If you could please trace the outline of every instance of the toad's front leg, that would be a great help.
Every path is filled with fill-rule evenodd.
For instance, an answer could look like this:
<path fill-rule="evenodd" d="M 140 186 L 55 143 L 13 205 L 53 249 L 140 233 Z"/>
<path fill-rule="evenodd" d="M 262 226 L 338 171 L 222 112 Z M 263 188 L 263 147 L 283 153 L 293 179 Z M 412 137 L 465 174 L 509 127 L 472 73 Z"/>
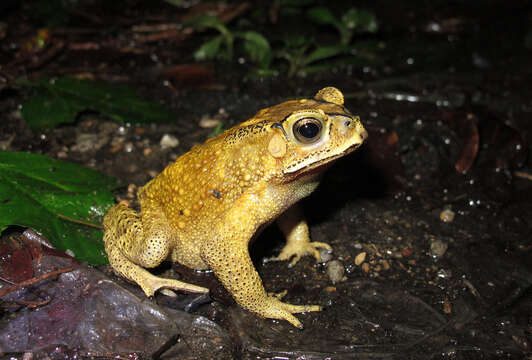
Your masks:
<path fill-rule="evenodd" d="M 271 260 L 291 260 L 290 265 L 295 265 L 303 255 L 312 255 L 318 262 L 322 261 L 319 248 L 322 248 L 332 252 L 332 247 L 326 243 L 310 241 L 309 230 L 302 211 L 298 204 L 295 204 L 284 212 L 277 220 L 279 226 L 286 238 L 287 243 L 279 255 Z"/>
<path fill-rule="evenodd" d="M 202 246 L 201 256 L 239 305 L 248 310 L 265 318 L 280 319 L 286 320 L 298 328 L 302 328 L 301 322 L 291 314 L 296 313 L 315 311 L 320 311 L 321 307 L 317 305 L 295 305 L 282 302 L 275 296 L 267 294 L 260 278 L 250 258 L 248 247 L 249 240 L 254 234 L 260 222 L 256 220 L 256 202 L 246 203 L 245 197 L 238 200 L 238 204 L 218 223 L 216 235 Z"/>

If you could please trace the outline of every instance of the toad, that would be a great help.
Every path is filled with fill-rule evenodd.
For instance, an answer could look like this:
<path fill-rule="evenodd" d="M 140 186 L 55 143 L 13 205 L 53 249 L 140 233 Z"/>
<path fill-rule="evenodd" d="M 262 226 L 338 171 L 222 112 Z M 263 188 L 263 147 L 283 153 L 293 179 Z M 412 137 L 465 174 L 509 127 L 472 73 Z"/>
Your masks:
<path fill-rule="evenodd" d="M 283 319 L 300 328 L 303 324 L 292 314 L 321 310 L 320 305 L 296 305 L 283 302 L 275 295 L 267 293 L 251 260 L 248 248 L 250 241 L 262 226 L 276 220 L 287 242 L 275 260 L 290 260 L 293 265 L 303 256 L 310 255 L 320 261 L 320 248 L 332 251 L 328 244 L 310 241 L 308 227 L 296 203 L 315 190 L 325 169 L 335 160 L 356 150 L 368 135 L 358 117 L 353 115 L 344 107 L 344 95 L 335 87 L 326 87 L 318 92 L 313 99 L 292 100 L 261 110 L 252 118 L 193 148 L 167 167 L 138 191 L 140 213 L 120 203 L 111 208 L 104 219 L 104 243 L 110 264 L 117 273 L 139 285 L 147 296 L 153 296 L 156 290 L 172 289 L 187 292 L 205 293 L 207 289 L 177 280 L 158 277 L 147 271 L 168 259 L 194 269 L 211 269 L 239 305 L 264 318 Z"/>

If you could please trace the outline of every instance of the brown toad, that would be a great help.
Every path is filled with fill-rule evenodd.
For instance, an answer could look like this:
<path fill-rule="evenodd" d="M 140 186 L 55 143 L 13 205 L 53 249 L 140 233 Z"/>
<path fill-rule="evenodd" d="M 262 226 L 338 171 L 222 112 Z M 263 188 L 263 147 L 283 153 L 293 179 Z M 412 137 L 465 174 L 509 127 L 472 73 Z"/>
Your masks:
<path fill-rule="evenodd" d="M 288 242 L 276 259 L 298 261 L 300 257 L 309 254 L 320 260 L 319 248 L 331 249 L 327 243 L 310 242 L 308 227 L 295 203 L 312 192 L 318 185 L 321 175 L 331 161 L 350 153 L 361 145 L 367 134 L 358 117 L 351 114 L 344 106 L 343 94 L 335 88 L 329 86 L 319 91 L 313 99 L 288 101 L 260 111 L 252 118 L 193 148 L 170 165 L 138 191 L 141 213 L 119 204 L 110 209 L 104 220 L 104 242 L 110 263 L 116 272 L 140 285 L 147 296 L 162 288 L 193 292 L 207 292 L 207 289 L 176 280 L 156 277 L 143 268 L 154 268 L 167 258 L 193 269 L 211 269 L 240 306 L 265 318 L 284 319 L 301 328 L 300 322 L 292 313 L 322 310 L 319 305 L 294 305 L 281 302 L 278 298 L 266 292 L 250 258 L 248 245 L 259 227 L 276 219 Z"/>

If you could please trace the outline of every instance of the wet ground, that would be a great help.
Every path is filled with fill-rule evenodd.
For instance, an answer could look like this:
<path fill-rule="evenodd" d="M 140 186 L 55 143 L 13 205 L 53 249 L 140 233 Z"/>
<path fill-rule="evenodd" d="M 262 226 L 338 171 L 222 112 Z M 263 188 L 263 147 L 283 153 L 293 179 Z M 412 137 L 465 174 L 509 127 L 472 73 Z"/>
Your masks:
<path fill-rule="evenodd" d="M 174 124 L 122 127 L 93 114 L 84 114 L 74 126 L 64 126 L 41 135 L 29 131 L 16 109 L 24 94 L 6 87 L 0 94 L 2 144 L 9 150 L 31 151 L 82 164 L 120 178 L 132 186 L 116 196 L 133 202 L 134 191 L 193 145 L 205 141 L 220 120 L 226 128 L 253 115 L 259 109 L 293 97 L 310 96 L 328 84 L 340 88 L 346 96 L 346 107 L 359 116 L 371 135 L 362 149 L 336 163 L 328 172 L 318 190 L 302 203 L 315 241 L 327 242 L 335 249 L 323 264 L 306 257 L 291 268 L 287 263 L 262 262 L 280 250 L 283 241 L 277 229 L 267 228 L 250 249 L 267 291 L 287 291 L 286 302 L 324 305 L 323 312 L 297 315 L 306 328 L 300 331 L 283 322 L 260 319 L 238 308 L 210 276 L 192 279 L 186 269 L 174 269 L 190 281 L 210 285 L 214 302 L 185 296 L 173 303 L 160 295 L 154 300 L 163 307 L 186 308 L 213 321 L 195 325 L 203 341 L 179 342 L 161 358 L 241 358 L 362 359 L 387 358 L 410 359 L 520 359 L 532 357 L 532 167 L 530 152 L 532 97 L 532 64 L 526 38 L 532 35 L 532 8 L 522 1 L 509 6 L 492 0 L 481 9 L 465 4 L 420 6 L 374 4 L 372 8 L 382 23 L 379 39 L 387 44 L 380 63 L 372 67 L 345 67 L 300 78 L 244 79 L 244 67 L 215 63 L 201 89 L 183 83 L 172 90 L 163 84 L 156 64 L 142 66 L 142 56 L 136 57 L 134 66 L 126 67 L 128 56 L 109 66 L 111 58 L 81 57 L 73 51 L 63 53 L 44 67 L 47 72 L 91 72 L 100 77 L 134 84 L 148 97 L 164 99 L 179 117 Z M 165 54 L 165 61 L 177 65 L 176 55 Z M 187 340 L 187 329 L 179 328 L 175 331 Z M 118 279 L 118 283 L 135 292 L 139 290 Z M 3 19 L 10 27 L 21 31 L 12 20 Z M 185 41 L 175 52 L 192 46 Z M 134 24 L 135 7 L 129 10 Z M 168 134 L 171 142 L 160 142 Z M 152 50 L 162 50 L 159 42 Z"/>

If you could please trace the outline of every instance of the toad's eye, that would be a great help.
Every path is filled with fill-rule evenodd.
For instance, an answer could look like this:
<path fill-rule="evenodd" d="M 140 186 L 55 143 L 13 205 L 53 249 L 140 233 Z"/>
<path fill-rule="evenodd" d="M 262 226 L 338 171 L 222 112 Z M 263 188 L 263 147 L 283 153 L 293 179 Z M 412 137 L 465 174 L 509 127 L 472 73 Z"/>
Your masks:
<path fill-rule="evenodd" d="M 303 143 L 308 144 L 312 143 L 316 141 L 320 138 L 322 127 L 322 123 L 318 120 L 314 118 L 309 117 L 298 120 L 293 126 L 293 133 L 297 140 Z"/>

